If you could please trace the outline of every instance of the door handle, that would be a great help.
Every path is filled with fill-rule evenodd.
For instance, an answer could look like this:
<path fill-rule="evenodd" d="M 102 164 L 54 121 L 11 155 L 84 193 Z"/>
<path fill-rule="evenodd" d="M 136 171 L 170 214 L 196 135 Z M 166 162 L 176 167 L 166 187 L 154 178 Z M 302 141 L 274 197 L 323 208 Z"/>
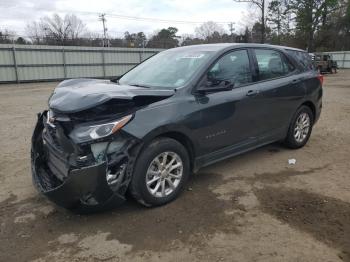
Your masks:
<path fill-rule="evenodd" d="M 249 90 L 246 94 L 246 96 L 255 96 L 260 92 L 257 90 Z"/>
<path fill-rule="evenodd" d="M 293 84 L 295 84 L 301 82 L 302 79 L 294 79 L 290 82 Z"/>

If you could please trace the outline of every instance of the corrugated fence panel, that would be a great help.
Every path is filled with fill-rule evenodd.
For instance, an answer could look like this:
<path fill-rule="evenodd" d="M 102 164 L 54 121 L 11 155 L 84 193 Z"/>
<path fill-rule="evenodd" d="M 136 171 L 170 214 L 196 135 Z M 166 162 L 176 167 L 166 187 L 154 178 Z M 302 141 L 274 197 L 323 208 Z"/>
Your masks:
<path fill-rule="evenodd" d="M 74 52 L 68 51 L 70 52 L 66 52 L 66 62 L 68 65 L 71 64 L 91 64 L 102 63 L 102 53 L 98 52 Z"/>
<path fill-rule="evenodd" d="M 130 69 L 134 67 L 134 65 L 116 65 L 112 66 L 106 66 L 106 76 L 110 77 L 114 77 L 119 76 L 130 70 Z"/>
<path fill-rule="evenodd" d="M 0 64 L 5 65 L 12 65 L 14 64 L 13 57 L 13 51 L 11 50 L 0 50 Z"/>
<path fill-rule="evenodd" d="M 12 45 L 0 44 L 0 82 L 21 82 L 53 80 L 61 80 L 69 78 L 87 77 L 92 78 L 106 78 L 115 77 L 121 75 L 145 59 L 163 50 L 162 49 L 122 48 L 84 47 L 73 47 L 30 45 Z"/>
<path fill-rule="evenodd" d="M 67 68 L 67 78 L 79 78 L 83 77 L 90 78 L 103 78 L 103 70 L 102 66 L 71 66 Z"/>
<path fill-rule="evenodd" d="M 16 81 L 15 69 L 10 67 L 0 67 L 0 83 L 1 81 L 5 82 L 9 82 Z"/>
<path fill-rule="evenodd" d="M 18 74 L 21 81 L 27 81 L 40 80 L 38 81 L 48 80 L 63 79 L 64 77 L 64 71 L 62 66 L 44 66 L 46 67 L 40 66 L 36 66 L 38 67 L 19 67 L 18 70 Z"/>
<path fill-rule="evenodd" d="M 108 63 L 133 63 L 137 64 L 140 63 L 140 53 L 129 53 L 127 52 L 123 53 L 107 52 L 109 51 L 105 52 L 105 62 Z"/>
<path fill-rule="evenodd" d="M 23 49 L 21 50 L 16 51 L 16 56 L 17 64 L 18 66 L 25 65 L 56 64 L 63 65 L 63 57 L 61 52 L 44 51 L 32 50 L 26 50 L 24 51 Z"/>

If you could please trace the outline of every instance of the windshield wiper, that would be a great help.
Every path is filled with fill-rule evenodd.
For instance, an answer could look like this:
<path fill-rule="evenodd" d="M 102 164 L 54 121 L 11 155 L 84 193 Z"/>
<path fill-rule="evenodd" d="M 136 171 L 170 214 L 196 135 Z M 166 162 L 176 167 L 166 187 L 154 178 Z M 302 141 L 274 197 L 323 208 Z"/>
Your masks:
<path fill-rule="evenodd" d="M 138 87 L 146 88 L 150 88 L 152 87 L 144 85 L 138 84 L 129 84 L 127 85 Z"/>

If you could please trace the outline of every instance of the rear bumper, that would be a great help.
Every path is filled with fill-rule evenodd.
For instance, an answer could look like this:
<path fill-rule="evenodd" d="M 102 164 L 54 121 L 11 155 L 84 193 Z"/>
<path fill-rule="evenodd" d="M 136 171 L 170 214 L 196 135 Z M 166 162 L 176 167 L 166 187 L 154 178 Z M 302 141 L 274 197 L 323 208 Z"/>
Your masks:
<path fill-rule="evenodd" d="M 70 164 L 69 158 L 72 158 L 72 154 L 58 154 L 43 134 L 44 128 L 47 128 L 44 114 L 39 114 L 37 123 L 32 136 L 31 161 L 32 176 L 33 182 L 38 191 L 44 195 L 53 202 L 62 207 L 81 213 L 98 211 L 112 208 L 119 205 L 125 201 L 124 196 L 131 178 L 132 171 L 132 159 L 129 154 L 130 146 L 122 152 L 113 152 L 117 156 L 109 162 L 107 160 L 102 162 L 88 161 L 83 165 L 75 166 Z M 106 177 L 107 170 L 111 165 L 112 161 L 113 168 L 122 170 L 120 174 L 120 179 L 112 186 L 108 184 Z M 123 164 L 127 168 L 122 168 Z"/>

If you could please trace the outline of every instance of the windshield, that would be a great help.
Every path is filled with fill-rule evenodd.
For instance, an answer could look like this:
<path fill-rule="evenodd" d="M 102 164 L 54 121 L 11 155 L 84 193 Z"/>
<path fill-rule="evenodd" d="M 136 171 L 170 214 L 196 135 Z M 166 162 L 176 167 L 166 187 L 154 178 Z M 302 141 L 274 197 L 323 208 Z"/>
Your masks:
<path fill-rule="evenodd" d="M 163 89 L 174 89 L 182 86 L 186 84 L 202 65 L 203 66 L 214 53 L 211 51 L 205 51 L 183 50 L 171 50 L 162 52 L 152 57 L 139 65 L 124 75 L 119 81 L 120 84 L 132 85 Z"/>

